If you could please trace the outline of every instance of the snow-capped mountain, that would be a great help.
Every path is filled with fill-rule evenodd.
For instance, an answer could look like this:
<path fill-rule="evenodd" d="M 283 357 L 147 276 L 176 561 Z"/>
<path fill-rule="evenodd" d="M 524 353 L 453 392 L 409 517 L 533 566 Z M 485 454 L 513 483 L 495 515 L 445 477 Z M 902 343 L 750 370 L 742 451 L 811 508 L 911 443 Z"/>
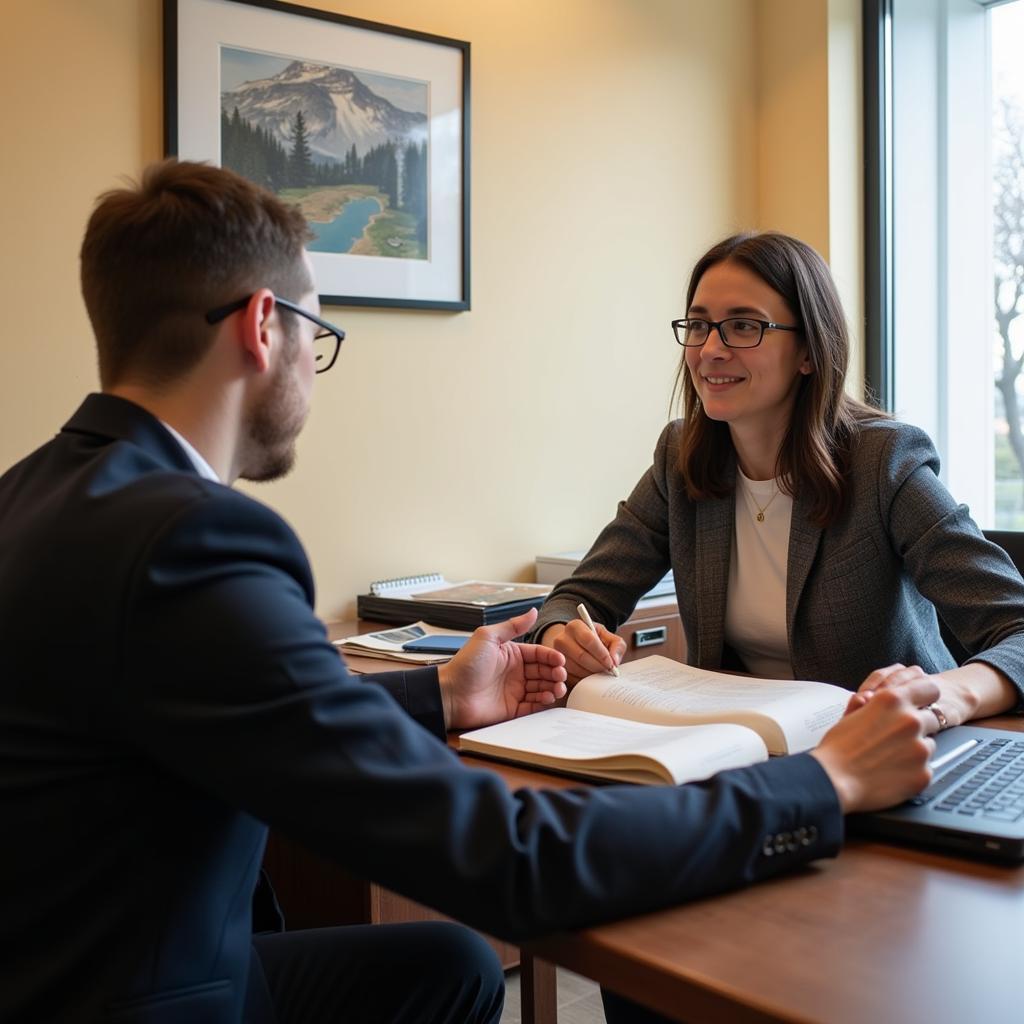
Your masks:
<path fill-rule="evenodd" d="M 237 106 L 241 117 L 272 132 L 283 145 L 290 146 L 295 115 L 301 109 L 306 125 L 310 147 L 316 154 L 338 160 L 355 144 L 358 154 L 363 155 L 374 146 L 389 140 L 410 138 L 418 142 L 426 138 L 427 115 L 403 111 L 374 92 L 349 70 L 295 60 L 273 77 L 243 83 L 234 89 L 222 93 L 222 106 L 230 115 Z"/>

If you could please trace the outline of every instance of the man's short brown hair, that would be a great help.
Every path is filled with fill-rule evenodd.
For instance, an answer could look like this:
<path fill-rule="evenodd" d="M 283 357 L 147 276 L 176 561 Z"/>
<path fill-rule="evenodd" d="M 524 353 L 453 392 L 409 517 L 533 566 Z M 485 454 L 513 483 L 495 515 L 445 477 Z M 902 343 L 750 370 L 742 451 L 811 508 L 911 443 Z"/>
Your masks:
<path fill-rule="evenodd" d="M 204 164 L 169 160 L 147 167 L 140 185 L 103 193 L 89 221 L 81 251 L 81 280 L 83 295 L 97 341 L 101 383 L 106 388 L 130 376 L 151 385 L 174 380 L 190 370 L 204 355 L 217 329 L 205 324 L 204 313 L 265 287 L 295 302 L 313 287 L 301 252 L 311 235 L 301 212 L 234 172 Z"/>

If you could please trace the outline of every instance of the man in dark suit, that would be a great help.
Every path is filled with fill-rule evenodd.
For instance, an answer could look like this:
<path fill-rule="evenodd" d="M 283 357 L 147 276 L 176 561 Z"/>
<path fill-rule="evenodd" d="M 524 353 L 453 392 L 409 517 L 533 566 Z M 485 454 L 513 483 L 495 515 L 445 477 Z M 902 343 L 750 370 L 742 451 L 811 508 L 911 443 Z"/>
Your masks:
<path fill-rule="evenodd" d="M 314 615 L 311 570 L 296 536 L 278 515 L 228 486 L 238 478 L 269 479 L 288 471 L 309 404 L 314 372 L 333 363 L 343 333 L 320 320 L 301 214 L 229 171 L 169 161 L 149 169 L 140 186 L 106 194 L 91 217 L 81 253 L 83 293 L 96 336 L 103 393 L 89 396 L 56 437 L 0 477 L 0 814 L 4 823 L 0 866 L 6 889 L 0 921 L 0 1020 L 145 1022 L 326 1021 L 495 1021 L 502 1005 L 501 973 L 480 940 L 454 924 L 328 930 L 251 938 L 251 900 L 268 824 L 369 878 L 487 931 L 514 938 L 644 911 L 750 882 L 838 851 L 843 812 L 895 803 L 927 783 L 931 683 L 885 692 L 838 724 L 815 752 L 736 771 L 690 786 L 509 792 L 492 773 L 464 769 L 443 742 L 446 729 L 477 726 L 543 707 L 564 693 L 562 657 L 551 650 L 511 642 L 534 622 L 534 613 L 483 631 L 446 667 L 363 678 L 350 677 Z"/>

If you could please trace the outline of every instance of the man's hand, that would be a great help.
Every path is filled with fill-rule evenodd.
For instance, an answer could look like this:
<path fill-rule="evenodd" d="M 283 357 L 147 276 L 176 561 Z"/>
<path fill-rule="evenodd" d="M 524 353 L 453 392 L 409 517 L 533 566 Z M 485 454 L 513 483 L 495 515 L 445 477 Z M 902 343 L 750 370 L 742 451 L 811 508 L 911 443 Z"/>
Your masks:
<path fill-rule="evenodd" d="M 939 686 L 927 677 L 905 680 L 897 687 L 876 689 L 864 705 L 846 714 L 825 736 L 812 754 L 824 767 L 837 791 L 843 813 L 879 809 L 899 803 L 925 788 L 932 777 L 928 762 L 934 751 L 934 741 L 927 736 L 937 728 L 936 716 L 927 708 L 939 695 Z"/>
<path fill-rule="evenodd" d="M 573 683 L 590 674 L 608 671 L 619 664 L 626 652 L 626 644 L 623 639 L 600 624 L 595 624 L 597 635 L 589 629 L 582 620 L 577 619 L 553 625 L 546 630 L 541 638 L 543 644 L 563 654 L 568 677 Z"/>
<path fill-rule="evenodd" d="M 537 612 L 533 608 L 522 615 L 496 625 L 478 628 L 464 648 L 448 663 L 439 667 L 438 672 L 444 709 L 446 727 L 450 729 L 467 729 L 489 725 L 549 707 L 566 694 L 564 659 L 561 654 L 547 647 L 512 642 L 513 638 L 527 632 L 536 620 Z"/>

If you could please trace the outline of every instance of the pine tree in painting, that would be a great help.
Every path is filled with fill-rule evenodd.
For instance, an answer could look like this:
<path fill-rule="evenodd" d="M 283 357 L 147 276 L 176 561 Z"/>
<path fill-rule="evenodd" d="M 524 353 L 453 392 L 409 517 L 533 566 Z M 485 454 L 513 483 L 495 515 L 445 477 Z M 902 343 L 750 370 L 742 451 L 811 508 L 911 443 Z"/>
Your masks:
<path fill-rule="evenodd" d="M 303 188 L 312 183 L 313 175 L 312 155 L 307 139 L 305 119 L 301 110 L 296 113 L 292 131 L 293 147 L 290 159 L 289 174 L 289 185 L 294 188 Z"/>

